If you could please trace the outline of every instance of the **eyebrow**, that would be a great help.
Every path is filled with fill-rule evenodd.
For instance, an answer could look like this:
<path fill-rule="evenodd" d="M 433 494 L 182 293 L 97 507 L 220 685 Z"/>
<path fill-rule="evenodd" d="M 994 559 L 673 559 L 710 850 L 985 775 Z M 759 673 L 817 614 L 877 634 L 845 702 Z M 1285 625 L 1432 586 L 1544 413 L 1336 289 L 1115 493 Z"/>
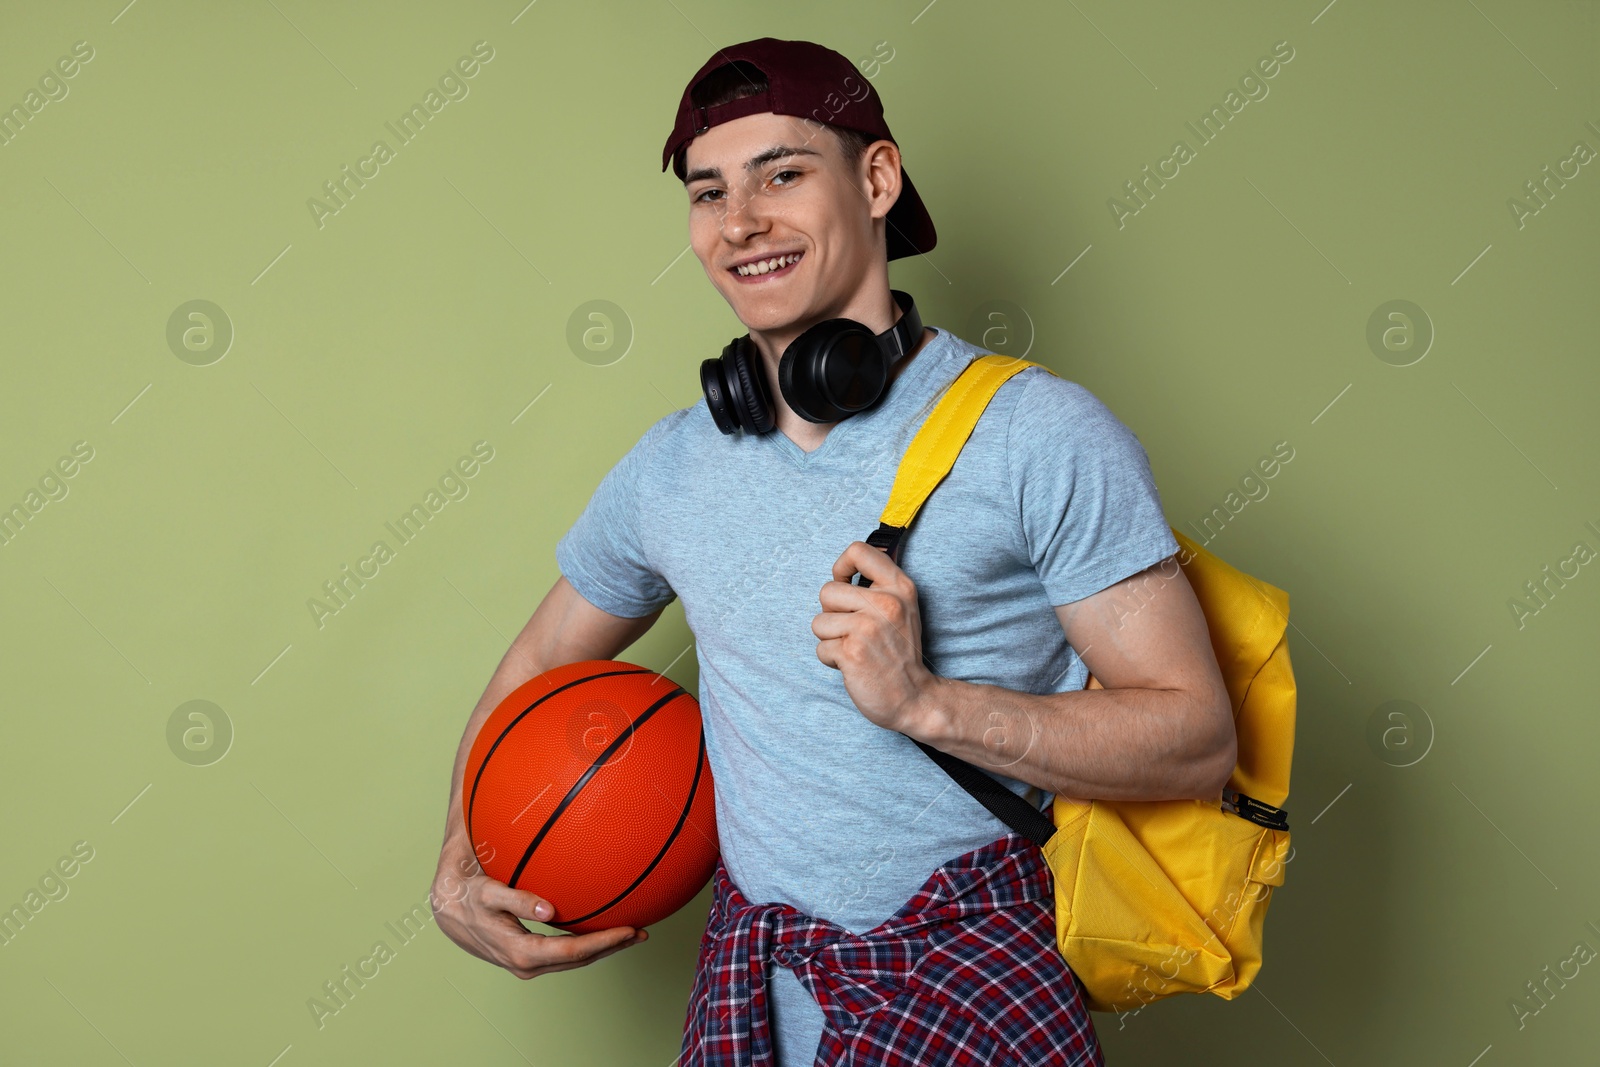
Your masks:
<path fill-rule="evenodd" d="M 803 155 L 821 156 L 820 152 L 807 148 L 778 145 L 767 149 L 752 157 L 744 166 L 745 171 L 751 171 L 768 162 L 785 157 Z M 685 186 L 699 180 L 712 179 L 721 180 L 723 176 L 720 167 L 703 167 L 688 173 L 684 180 Z"/>

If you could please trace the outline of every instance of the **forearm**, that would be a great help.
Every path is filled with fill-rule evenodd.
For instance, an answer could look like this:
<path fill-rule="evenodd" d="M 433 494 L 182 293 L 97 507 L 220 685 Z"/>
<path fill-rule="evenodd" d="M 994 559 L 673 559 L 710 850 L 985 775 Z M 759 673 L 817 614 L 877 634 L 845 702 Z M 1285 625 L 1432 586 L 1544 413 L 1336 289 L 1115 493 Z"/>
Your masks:
<path fill-rule="evenodd" d="M 1189 691 L 1133 688 L 1093 689 L 1039 695 L 988 685 L 935 677 L 924 691 L 913 737 L 994 773 L 1023 781 L 1050 792 L 1077 799 L 1146 800 L 1218 797 L 1236 759 L 1231 713 L 1222 731 L 1217 711 Z"/>
<path fill-rule="evenodd" d="M 559 577 L 502 658 L 468 720 L 457 751 L 452 772 L 441 867 L 450 862 L 470 862 L 475 852 L 467 837 L 461 802 L 464 774 L 473 744 L 485 721 L 510 693 L 523 683 L 561 665 L 592 659 L 611 660 L 645 633 L 660 615 L 662 609 L 640 619 L 611 616 L 588 604 L 564 578 Z"/>
<path fill-rule="evenodd" d="M 525 681 L 540 674 L 546 668 L 535 663 L 523 635 L 519 635 L 500 662 L 468 719 L 456 755 L 452 771 L 445 833 L 441 854 L 441 866 L 450 863 L 459 864 L 473 857 L 474 851 L 466 832 L 462 801 L 463 780 L 472 745 L 483 723 L 504 698 Z"/>

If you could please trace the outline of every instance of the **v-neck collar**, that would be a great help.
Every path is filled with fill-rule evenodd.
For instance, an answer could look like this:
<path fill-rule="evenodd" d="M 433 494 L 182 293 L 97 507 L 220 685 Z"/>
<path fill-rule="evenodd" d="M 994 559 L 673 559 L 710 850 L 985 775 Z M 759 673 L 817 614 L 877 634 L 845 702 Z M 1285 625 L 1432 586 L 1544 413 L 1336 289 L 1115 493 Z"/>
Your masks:
<path fill-rule="evenodd" d="M 798 466 L 804 468 L 820 462 L 837 449 L 835 443 L 842 435 L 847 437 L 859 431 L 859 424 L 867 424 L 882 416 L 887 409 L 893 409 L 904 403 L 908 395 L 915 391 L 915 386 L 932 373 L 931 367 L 944 361 L 947 332 L 924 323 L 934 334 L 913 357 L 910 363 L 889 384 L 888 394 L 871 408 L 848 417 L 831 427 L 819 447 L 807 452 L 785 434 L 775 428 L 767 437 L 776 438 L 776 443 Z"/>

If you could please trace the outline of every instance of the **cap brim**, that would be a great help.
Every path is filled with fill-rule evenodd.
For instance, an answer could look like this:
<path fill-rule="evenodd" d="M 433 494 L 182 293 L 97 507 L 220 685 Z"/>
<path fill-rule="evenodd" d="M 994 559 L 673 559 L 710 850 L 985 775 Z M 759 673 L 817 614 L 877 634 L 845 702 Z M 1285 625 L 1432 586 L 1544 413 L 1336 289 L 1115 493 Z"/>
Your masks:
<path fill-rule="evenodd" d="M 902 164 L 901 170 L 902 188 L 900 195 L 886 217 L 886 259 L 892 260 L 931 251 L 936 245 L 936 231 L 932 220 L 909 174 Z"/>

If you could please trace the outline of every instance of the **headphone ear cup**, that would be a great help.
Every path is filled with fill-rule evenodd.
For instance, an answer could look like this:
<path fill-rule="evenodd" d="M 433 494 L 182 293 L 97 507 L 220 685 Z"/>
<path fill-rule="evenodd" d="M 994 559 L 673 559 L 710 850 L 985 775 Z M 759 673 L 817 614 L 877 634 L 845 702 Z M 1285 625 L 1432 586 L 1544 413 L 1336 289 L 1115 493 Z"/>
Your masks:
<path fill-rule="evenodd" d="M 729 391 L 722 359 L 709 358 L 702 361 L 700 369 L 701 382 L 708 409 L 719 431 L 725 435 L 731 435 L 738 429 L 729 400 Z"/>
<path fill-rule="evenodd" d="M 854 320 L 842 318 L 816 323 L 791 342 L 780 362 L 779 387 L 789 406 L 804 418 L 815 423 L 833 423 L 872 406 L 883 396 L 889 381 L 890 361 L 872 331 Z"/>
<path fill-rule="evenodd" d="M 732 372 L 726 375 L 731 394 L 729 398 L 733 414 L 746 433 L 763 434 L 773 430 L 775 423 L 772 400 L 764 369 L 758 362 L 758 353 L 744 336 L 730 343 L 723 356 L 724 365 Z"/>

